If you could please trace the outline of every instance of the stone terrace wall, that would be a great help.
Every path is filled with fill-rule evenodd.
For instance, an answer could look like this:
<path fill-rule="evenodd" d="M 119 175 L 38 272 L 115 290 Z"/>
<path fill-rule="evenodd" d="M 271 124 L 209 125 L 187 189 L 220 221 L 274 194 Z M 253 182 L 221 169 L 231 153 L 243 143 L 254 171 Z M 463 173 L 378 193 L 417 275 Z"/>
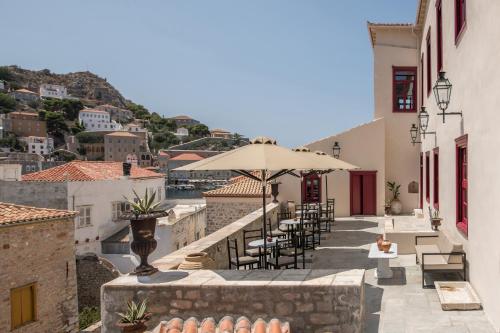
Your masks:
<path fill-rule="evenodd" d="M 153 262 L 153 265 L 163 270 L 176 269 L 183 260 L 187 254 L 199 252 L 207 252 L 210 257 L 215 260 L 217 269 L 228 269 L 228 258 L 226 238 L 237 238 L 239 246 L 243 247 L 243 230 L 257 229 L 262 227 L 262 208 L 261 208 L 241 218 L 211 234 Z M 279 204 L 271 203 L 266 206 L 267 217 L 271 217 L 274 224 L 276 222 Z M 241 248 L 239 253 L 243 253 L 243 248 Z"/>
<path fill-rule="evenodd" d="M 118 319 L 116 312 L 125 310 L 126 304 L 131 298 L 137 301 L 147 298 L 152 318 L 148 323 L 150 329 L 156 326 L 160 320 L 168 320 L 174 317 L 180 317 L 185 320 L 192 316 L 197 318 L 212 317 L 218 321 L 227 314 L 236 317 L 244 315 L 253 321 L 259 318 L 269 320 L 274 317 L 290 322 L 292 332 L 323 333 L 329 332 L 362 333 L 365 313 L 364 306 L 364 270 L 339 271 L 311 270 L 239 271 L 235 270 L 217 271 L 201 270 L 203 271 L 174 271 L 160 272 L 148 278 L 139 278 L 135 276 L 123 276 L 102 286 L 102 304 L 101 313 L 104 333 L 118 333 L 115 323 Z"/>
<path fill-rule="evenodd" d="M 206 197 L 207 207 L 206 234 L 210 234 L 248 214 L 262 207 L 262 199 L 258 198 L 230 198 Z"/>
<path fill-rule="evenodd" d="M 35 182 L 13 181 L 0 181 L 0 202 L 6 202 L 43 208 L 64 209 L 68 209 L 68 198 L 67 185 L 62 182 Z"/>

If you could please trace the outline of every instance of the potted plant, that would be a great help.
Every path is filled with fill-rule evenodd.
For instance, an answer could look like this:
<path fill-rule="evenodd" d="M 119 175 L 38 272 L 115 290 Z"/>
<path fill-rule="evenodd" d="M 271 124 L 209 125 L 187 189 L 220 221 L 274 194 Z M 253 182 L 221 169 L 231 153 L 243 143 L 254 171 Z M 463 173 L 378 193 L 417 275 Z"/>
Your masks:
<path fill-rule="evenodd" d="M 436 231 L 440 230 L 438 228 L 441 224 L 442 218 L 439 217 L 439 211 L 436 209 L 435 209 L 432 215 L 431 220 L 432 229 L 435 231 Z"/>
<path fill-rule="evenodd" d="M 400 189 L 401 185 L 396 183 L 395 181 L 393 182 L 387 182 L 387 186 L 389 190 L 392 194 L 392 198 L 390 201 L 390 205 L 391 213 L 395 215 L 401 214 L 402 210 L 402 204 L 400 200 L 399 201 Z"/>
<path fill-rule="evenodd" d="M 156 249 L 157 243 L 154 237 L 155 236 L 156 218 L 169 215 L 165 211 L 155 210 L 161 202 L 155 202 L 156 192 L 152 192 L 149 194 L 147 190 L 143 198 L 142 198 L 133 190 L 135 196 L 135 200 L 126 199 L 130 204 L 131 209 L 130 213 L 122 215 L 123 217 L 130 220 L 131 224 L 133 239 L 131 246 L 132 251 L 140 257 L 140 265 L 135 268 L 134 274 L 139 275 L 149 275 L 154 273 L 158 270 L 150 265 L 147 260 L 148 256 Z"/>
<path fill-rule="evenodd" d="M 120 318 L 116 325 L 118 327 L 124 332 L 135 333 L 140 333 L 144 332 L 147 328 L 145 322 L 151 318 L 151 314 L 146 312 L 147 308 L 146 298 L 139 304 L 137 304 L 133 301 L 128 302 L 127 309 L 125 313 L 117 313 Z"/>
<path fill-rule="evenodd" d="M 386 200 L 384 207 L 385 216 L 386 215 L 390 215 L 391 211 L 391 200 Z"/>

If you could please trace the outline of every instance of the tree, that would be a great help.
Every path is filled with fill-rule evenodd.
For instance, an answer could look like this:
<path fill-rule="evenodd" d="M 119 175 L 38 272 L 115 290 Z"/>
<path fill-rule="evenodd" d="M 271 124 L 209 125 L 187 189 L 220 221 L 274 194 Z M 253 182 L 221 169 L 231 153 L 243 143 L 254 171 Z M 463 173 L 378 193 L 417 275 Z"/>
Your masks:
<path fill-rule="evenodd" d="M 13 133 L 9 133 L 2 138 L 0 140 L 0 147 L 5 147 L 13 149 L 11 150 L 21 151 L 25 151 L 26 149 L 26 143 L 19 141 L 17 137 Z"/>
<path fill-rule="evenodd" d="M 71 133 L 75 135 L 81 132 L 85 131 L 85 127 L 83 123 L 81 123 L 77 120 L 76 119 L 74 124 L 70 129 Z"/>
<path fill-rule="evenodd" d="M 153 137 L 149 144 L 152 149 L 157 150 L 161 149 L 165 149 L 171 146 L 179 143 L 179 139 L 172 133 L 167 131 L 159 133 L 153 134 Z"/>
<path fill-rule="evenodd" d="M 45 113 L 45 117 L 47 128 L 47 133 L 53 136 L 56 145 L 64 143 L 64 134 L 69 131 L 67 124 L 66 126 L 64 115 L 61 113 L 46 111 Z"/>
<path fill-rule="evenodd" d="M 78 118 L 78 114 L 80 110 L 84 109 L 84 105 L 80 100 L 64 99 L 59 99 L 47 98 L 49 99 L 44 99 L 43 104 L 44 109 L 49 111 L 58 112 L 62 112 L 67 120 L 74 120 Z"/>
<path fill-rule="evenodd" d="M 238 133 L 234 133 L 232 136 L 233 144 L 239 146 L 243 137 L 243 136 Z"/>
<path fill-rule="evenodd" d="M 197 124 L 188 127 L 189 133 L 192 137 L 196 138 L 200 138 L 205 137 L 210 135 L 210 132 L 207 126 L 203 124 Z"/>
<path fill-rule="evenodd" d="M 4 66 L 1 66 L 0 69 L 0 80 L 11 81 L 14 79 L 14 75 L 11 72 L 8 67 Z"/>
<path fill-rule="evenodd" d="M 136 119 L 137 118 L 142 119 L 146 119 L 150 114 L 148 110 L 142 105 L 131 102 L 129 102 L 126 104 L 126 108 L 131 111 L 132 111 Z"/>
<path fill-rule="evenodd" d="M 14 111 L 16 107 L 16 100 L 10 96 L 6 94 L 2 93 L 0 93 L 0 113 L 8 113 Z"/>
<path fill-rule="evenodd" d="M 167 131 L 174 132 L 177 130 L 177 126 L 175 122 L 175 121 L 161 117 L 160 115 L 154 112 L 150 115 L 148 123 L 146 127 L 149 130 L 154 133 L 163 132 Z"/>
<path fill-rule="evenodd" d="M 95 132 L 81 132 L 75 135 L 75 136 L 79 143 L 83 144 L 104 143 L 104 138 L 103 134 L 99 134 Z"/>

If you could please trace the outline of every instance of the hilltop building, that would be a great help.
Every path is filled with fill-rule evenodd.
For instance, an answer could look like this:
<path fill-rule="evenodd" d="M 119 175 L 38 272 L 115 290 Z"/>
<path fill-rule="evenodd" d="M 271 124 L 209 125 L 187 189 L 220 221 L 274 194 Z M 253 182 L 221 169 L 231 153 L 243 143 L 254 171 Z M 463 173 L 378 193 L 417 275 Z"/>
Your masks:
<path fill-rule="evenodd" d="M 75 264 L 74 241 L 75 228 L 74 223 L 77 212 L 64 210 L 57 210 L 16 205 L 0 202 L 0 237 L 2 264 L 0 275 L 2 282 L 0 286 L 0 332 L 55 332 L 74 333 L 78 332 L 77 281 Z"/>
<path fill-rule="evenodd" d="M 188 116 L 184 115 L 180 115 L 178 116 L 177 116 L 169 118 L 168 119 L 172 120 L 176 123 L 177 127 L 194 126 L 192 125 L 200 124 L 200 122 Z"/>
<path fill-rule="evenodd" d="M 113 132 L 105 135 L 104 138 L 105 161 L 130 162 L 134 161 L 137 165 L 138 157 L 141 151 L 141 141 L 139 137 L 131 133 L 123 131 Z"/>
<path fill-rule="evenodd" d="M 27 103 L 29 102 L 38 101 L 40 98 L 39 94 L 36 93 L 27 89 L 22 88 L 24 89 L 18 89 L 13 91 L 9 93 L 9 95 L 19 102 L 23 102 Z"/>
<path fill-rule="evenodd" d="M 105 105 L 100 105 L 95 107 L 96 110 L 105 111 L 109 113 L 112 120 L 114 120 L 117 122 L 128 122 L 135 118 L 132 111 L 114 106 L 109 104 L 103 104 Z"/>
<path fill-rule="evenodd" d="M 27 144 L 27 152 L 34 154 L 44 155 L 48 154 L 54 150 L 54 140 L 49 137 L 43 137 L 31 136 L 27 137 L 23 137 L 19 139 Z"/>
<path fill-rule="evenodd" d="M 217 138 L 230 139 L 232 135 L 231 132 L 223 129 L 213 129 L 211 130 L 210 131 L 210 136 L 213 138 Z"/>
<path fill-rule="evenodd" d="M 28 137 L 32 136 L 37 137 L 47 137 L 47 132 L 46 123 L 44 120 L 40 120 L 38 113 L 23 112 L 19 112 L 15 111 L 8 114 L 6 119 L 3 120 L 4 132 L 11 132 L 20 137 Z"/>
<path fill-rule="evenodd" d="M 78 120 L 85 126 L 86 131 L 114 131 L 123 129 L 121 125 L 115 121 L 110 119 L 110 116 L 108 112 L 94 109 L 84 109 L 79 112 Z"/>
<path fill-rule="evenodd" d="M 68 95 L 66 87 L 65 87 L 61 85 L 49 84 L 45 83 L 40 85 L 39 92 L 40 97 L 45 98 L 49 98 L 64 99 L 68 97 L 70 95 Z"/>

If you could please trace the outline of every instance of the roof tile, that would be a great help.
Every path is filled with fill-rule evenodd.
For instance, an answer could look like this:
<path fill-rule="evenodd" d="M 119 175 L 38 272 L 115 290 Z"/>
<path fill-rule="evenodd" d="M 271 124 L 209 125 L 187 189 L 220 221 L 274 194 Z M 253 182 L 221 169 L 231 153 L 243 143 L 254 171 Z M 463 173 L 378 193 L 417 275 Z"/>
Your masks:
<path fill-rule="evenodd" d="M 214 190 L 208 191 L 203 193 L 204 197 L 244 197 L 249 198 L 262 197 L 262 189 L 261 182 L 252 179 L 245 176 L 239 176 L 231 179 L 229 184 L 220 188 Z M 266 195 L 268 198 L 271 194 L 271 186 L 268 184 L 266 187 Z"/>
<path fill-rule="evenodd" d="M 68 181 L 88 181 L 111 180 L 116 180 L 123 176 L 122 162 L 79 161 L 73 161 L 68 163 L 41 171 L 23 175 L 22 180 L 25 181 L 45 181 L 49 182 Z M 131 174 L 130 178 L 134 179 L 149 178 L 156 178 L 163 177 L 163 174 L 144 169 L 133 165 L 131 169 Z"/>
<path fill-rule="evenodd" d="M 40 208 L 0 202 L 0 225 L 9 225 L 26 222 L 35 222 L 73 217 L 77 215 L 77 212 L 44 208 Z"/>
<path fill-rule="evenodd" d="M 170 159 L 172 161 L 197 161 L 202 160 L 205 158 L 195 153 L 183 153 L 181 154 L 176 156 Z"/>
<path fill-rule="evenodd" d="M 278 319 L 274 318 L 269 321 L 269 323 L 260 318 L 254 322 L 253 327 L 249 319 L 245 317 L 241 317 L 235 322 L 232 316 L 226 316 L 221 319 L 218 326 L 214 318 L 206 318 L 202 320 L 201 325 L 196 318 L 192 317 L 184 321 L 179 318 L 174 318 L 169 321 L 164 321 L 160 323 L 158 333 L 195 333 L 199 332 L 204 333 L 290 333 L 290 327 L 288 322 L 282 322 Z"/>

